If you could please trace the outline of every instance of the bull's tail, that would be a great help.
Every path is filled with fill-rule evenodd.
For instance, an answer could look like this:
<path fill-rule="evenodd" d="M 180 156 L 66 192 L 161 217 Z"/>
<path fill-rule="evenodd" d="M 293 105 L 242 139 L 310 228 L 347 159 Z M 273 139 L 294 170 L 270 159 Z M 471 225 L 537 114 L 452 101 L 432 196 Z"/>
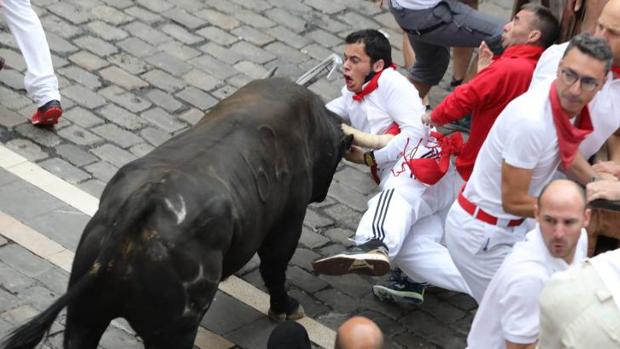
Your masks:
<path fill-rule="evenodd" d="M 96 274 L 89 273 L 78 282 L 44 311 L 25 324 L 11 332 L 0 344 L 0 348 L 7 349 L 24 349 L 35 348 L 49 329 L 55 319 L 62 309 L 73 299 L 79 296 L 95 282 L 96 278 Z"/>
<path fill-rule="evenodd" d="M 81 296 L 89 289 L 93 287 L 100 276 L 106 269 L 115 252 L 114 247 L 122 237 L 124 232 L 129 231 L 132 225 L 151 212 L 155 203 L 152 199 L 153 187 L 149 184 L 132 194 L 123 204 L 119 212 L 124 212 L 123 217 L 118 223 L 118 228 L 110 231 L 103 244 L 98 255 L 93 264 L 74 284 L 70 286 L 67 292 L 58 299 L 44 311 L 25 324 L 12 331 L 7 337 L 0 342 L 0 349 L 24 349 L 35 348 L 49 329 L 55 319 L 62 309 Z"/>

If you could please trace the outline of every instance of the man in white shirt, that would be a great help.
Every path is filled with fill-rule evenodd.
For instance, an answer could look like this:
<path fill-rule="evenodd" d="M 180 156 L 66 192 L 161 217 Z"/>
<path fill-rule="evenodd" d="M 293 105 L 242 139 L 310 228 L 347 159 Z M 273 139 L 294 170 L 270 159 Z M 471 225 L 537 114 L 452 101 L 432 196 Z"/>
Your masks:
<path fill-rule="evenodd" d="M 573 38 L 561 62 L 556 79 L 529 91 L 512 101 L 498 117 L 480 151 L 471 176 L 457 200 L 452 206 L 446 221 L 446 242 L 452 258 L 471 290 L 474 298 L 480 303 L 485 290 L 493 275 L 515 243 L 523 239 L 528 227 L 523 224 L 524 217 L 533 217 L 536 198 L 544 185 L 550 181 L 561 162 L 563 168 L 572 170 L 579 142 L 593 129 L 586 105 L 601 87 L 609 70 L 612 56 L 609 46 L 603 41 L 586 34 L 582 34 Z M 596 173 L 580 175 L 594 177 Z"/>
<path fill-rule="evenodd" d="M 506 258 L 491 281 L 476 313 L 467 341 L 469 349 L 503 349 L 534 348 L 538 337 L 539 319 L 538 300 L 546 281 L 556 272 L 568 269 L 572 265 L 578 264 L 587 257 L 587 234 L 584 228 L 589 222 L 590 210 L 586 208 L 586 200 L 584 192 L 578 184 L 569 180 L 561 179 L 552 182 L 542 190 L 535 207 L 537 226 L 526 235 L 526 240 L 516 243 L 512 252 Z"/>
<path fill-rule="evenodd" d="M 620 175 L 620 35 L 620 0 L 610 0 L 604 7 L 599 17 L 594 36 L 603 39 L 610 45 L 613 55 L 612 70 L 608 75 L 605 83 L 601 90 L 593 99 L 589 105 L 594 129 L 593 133 L 587 136 L 579 148 L 585 159 L 591 158 L 604 144 L 609 139 L 615 145 L 608 148 L 609 160 L 615 161 L 616 165 L 610 163 L 595 165 L 595 169 L 615 175 Z M 545 80 L 555 76 L 558 68 L 558 64 L 568 43 L 550 46 L 543 54 L 539 60 L 533 75 L 530 89 Z"/>
<path fill-rule="evenodd" d="M 392 67 L 390 43 L 383 34 L 375 30 L 363 30 L 350 34 L 346 39 L 343 70 L 346 83 L 341 96 L 327 104 L 327 108 L 339 115 L 357 129 L 374 135 L 388 133 L 391 129 L 400 128 L 400 132 L 383 148 L 367 152 L 355 147 L 345 156 L 349 161 L 369 165 L 380 188 L 380 192 L 368 201 L 368 209 L 363 215 L 355 234 L 355 240 L 359 245 L 349 251 L 314 261 L 313 266 L 315 271 L 322 274 L 337 275 L 348 273 L 358 273 L 370 275 L 384 275 L 390 270 L 390 260 L 397 265 L 413 265 L 415 270 L 404 270 L 408 275 L 416 278 L 416 282 L 427 282 L 446 289 L 468 293 L 470 292 L 452 261 L 446 247 L 441 244 L 443 233 L 442 220 L 435 214 L 443 209 L 444 213 L 455 198 L 458 191 L 458 175 L 452 166 L 436 184 L 429 186 L 414 176 L 406 161 L 411 159 L 436 158 L 441 150 L 433 144 L 427 144 L 427 128 L 420 122 L 425 109 L 414 86 Z"/>

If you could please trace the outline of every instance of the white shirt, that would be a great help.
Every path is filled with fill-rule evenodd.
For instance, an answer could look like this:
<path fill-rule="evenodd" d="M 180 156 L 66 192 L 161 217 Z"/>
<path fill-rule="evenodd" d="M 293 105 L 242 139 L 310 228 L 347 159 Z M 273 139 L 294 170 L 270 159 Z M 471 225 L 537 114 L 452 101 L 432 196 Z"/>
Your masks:
<path fill-rule="evenodd" d="M 554 80 L 549 80 L 536 88 L 527 92 L 510 102 L 500 114 L 491 129 L 479 153 L 470 178 L 465 187 L 464 195 L 473 203 L 488 213 L 503 219 L 517 219 L 522 218 L 505 212 L 502 207 L 501 190 L 501 170 L 503 161 L 516 168 L 532 170 L 532 176 L 529 188 L 529 195 L 537 197 L 545 184 L 551 180 L 560 162 L 558 142 L 550 105 L 549 96 L 550 83 Z"/>
<path fill-rule="evenodd" d="M 587 159 L 596 153 L 613 133 L 620 128 L 620 79 L 613 79 L 613 73 L 609 72 L 606 83 L 589 104 L 590 112 L 594 130 L 583 141 L 579 147 L 581 153 Z M 561 59 L 568 45 L 568 42 L 563 44 L 553 45 L 544 51 L 536 66 L 530 86 L 531 89 L 542 81 L 556 77 L 558 66 Z"/>
<path fill-rule="evenodd" d="M 556 272 L 566 270 L 571 265 L 580 264 L 587 256 L 587 232 L 582 229 L 576 248 L 573 262 L 569 265 L 563 259 L 552 257 L 545 244 L 538 224 L 535 229 L 527 233 L 526 240 L 516 243 L 511 254 L 507 256 L 489 284 L 481 303 L 476 313 L 467 341 L 469 349 L 495 349 L 506 348 L 505 341 L 521 344 L 535 343 L 537 339 L 539 328 L 539 298 L 546 281 Z"/>
<path fill-rule="evenodd" d="M 441 0 L 391 0 L 394 7 L 399 8 L 404 8 L 410 10 L 420 10 L 432 8 L 436 6 Z"/>
<path fill-rule="evenodd" d="M 378 88 L 364 97 L 362 101 L 353 100 L 354 93 L 348 90 L 345 85 L 342 89 L 342 95 L 328 103 L 325 107 L 351 123 L 352 127 L 371 134 L 384 134 L 395 121 L 399 125 L 401 132 L 384 147 L 374 151 L 375 159 L 379 168 L 385 169 L 393 167 L 401 156 L 407 145 L 412 146 L 424 139 L 427 131 L 421 120 L 425 108 L 415 87 L 401 74 L 393 69 L 385 69 L 378 80 Z M 420 154 L 425 150 L 420 149 Z"/>
<path fill-rule="evenodd" d="M 611 293 L 615 303 L 620 311 L 620 249 L 600 254 L 588 260 L 597 272 L 610 293 Z"/>

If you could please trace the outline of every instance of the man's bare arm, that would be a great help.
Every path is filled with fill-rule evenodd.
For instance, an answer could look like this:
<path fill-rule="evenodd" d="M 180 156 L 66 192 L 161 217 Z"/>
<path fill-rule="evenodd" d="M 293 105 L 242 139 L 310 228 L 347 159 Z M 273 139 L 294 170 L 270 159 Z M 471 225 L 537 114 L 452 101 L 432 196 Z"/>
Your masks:
<path fill-rule="evenodd" d="M 602 161 L 604 162 L 599 162 L 595 164 L 592 166 L 594 170 L 598 173 L 602 175 L 607 174 L 611 175 L 617 178 L 620 178 L 620 163 L 619 163 L 612 161 Z M 611 178 L 606 178 L 609 179 L 613 179 Z"/>
<path fill-rule="evenodd" d="M 602 178 L 607 179 L 614 179 L 613 175 L 608 173 L 596 171 L 586 160 L 582 154 L 578 152 L 576 157 L 570 167 L 566 172 L 567 176 L 572 179 L 583 185 L 593 181 L 593 180 Z"/>
<path fill-rule="evenodd" d="M 589 183 L 586 187 L 588 201 L 592 201 L 598 199 L 616 200 L 620 200 L 620 182 L 618 181 L 603 180 Z"/>
<path fill-rule="evenodd" d="M 521 344 L 513 343 L 509 341 L 506 341 L 506 348 L 509 349 L 533 349 L 536 347 L 536 343 L 526 344 Z"/>
<path fill-rule="evenodd" d="M 502 161 L 501 186 L 502 207 L 505 212 L 518 216 L 525 217 L 534 217 L 534 207 L 536 202 L 536 198 L 529 195 L 529 188 L 532 176 L 532 170 L 514 167 Z"/>
<path fill-rule="evenodd" d="M 572 179 L 581 184 L 584 185 L 592 181 L 596 177 L 598 177 L 598 173 L 591 166 L 580 152 L 578 152 L 573 162 L 569 168 L 566 172 L 567 176 Z"/>
<path fill-rule="evenodd" d="M 353 145 L 347 153 L 345 153 L 345 159 L 352 162 L 360 164 L 365 164 L 364 161 L 363 157 L 364 151 L 363 149 L 357 146 Z"/>
<path fill-rule="evenodd" d="M 477 64 L 477 72 L 479 72 L 483 69 L 487 67 L 492 63 L 493 55 L 492 51 L 490 50 L 484 41 L 482 41 L 479 47 L 478 59 Z"/>

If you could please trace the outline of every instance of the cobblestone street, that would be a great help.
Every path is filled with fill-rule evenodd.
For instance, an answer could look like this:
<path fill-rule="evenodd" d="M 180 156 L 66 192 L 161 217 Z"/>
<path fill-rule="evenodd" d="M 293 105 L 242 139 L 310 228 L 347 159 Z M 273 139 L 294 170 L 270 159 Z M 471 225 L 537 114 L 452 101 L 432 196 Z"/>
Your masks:
<path fill-rule="evenodd" d="M 46 31 L 61 89 L 64 114 L 55 129 L 39 129 L 27 122 L 35 108 L 22 86 L 26 65 L 6 25 L 0 20 L 0 55 L 6 59 L 6 66 L 0 73 L 0 142 L 7 148 L 63 180 L 98 198 L 107 182 L 122 165 L 145 154 L 174 135 L 179 134 L 202 118 L 209 108 L 251 80 L 263 77 L 276 66 L 276 75 L 296 78 L 333 52 L 342 55 L 344 37 L 355 29 L 380 28 L 391 37 L 395 64 L 402 66 L 401 34 L 390 13 L 368 0 L 32 0 Z M 334 330 L 351 315 L 362 314 L 377 322 L 386 335 L 387 348 L 463 348 L 476 305 L 470 297 L 431 287 L 422 305 L 388 305 L 374 299 L 370 286 L 384 279 L 352 275 L 333 277 L 314 274 L 310 265 L 313 260 L 342 250 L 353 233 L 370 197 L 377 188 L 364 167 L 341 162 L 326 200 L 308 208 L 301 240 L 287 272 L 290 293 L 304 305 L 307 316 Z M 3 229 L 21 224 L 73 252 L 89 215 L 0 168 L 0 337 L 49 305 L 66 290 L 68 271 L 33 253 L 11 238 L 3 238 Z M 227 341 L 211 339 L 211 348 L 264 348 L 272 323 L 262 314 L 220 290 L 202 325 Z M 109 328 L 100 346 L 107 348 L 143 347 L 122 321 Z M 480 10 L 507 19 L 511 10 L 512 0 L 483 0 Z M 320 80 L 310 87 L 327 101 L 338 96 L 343 82 Z M 264 291 L 256 257 L 236 275 Z M 61 348 L 63 316 L 59 317 L 45 345 L 49 348 Z M 440 86 L 432 90 L 431 101 L 434 106 L 448 91 L 449 71 Z"/>

